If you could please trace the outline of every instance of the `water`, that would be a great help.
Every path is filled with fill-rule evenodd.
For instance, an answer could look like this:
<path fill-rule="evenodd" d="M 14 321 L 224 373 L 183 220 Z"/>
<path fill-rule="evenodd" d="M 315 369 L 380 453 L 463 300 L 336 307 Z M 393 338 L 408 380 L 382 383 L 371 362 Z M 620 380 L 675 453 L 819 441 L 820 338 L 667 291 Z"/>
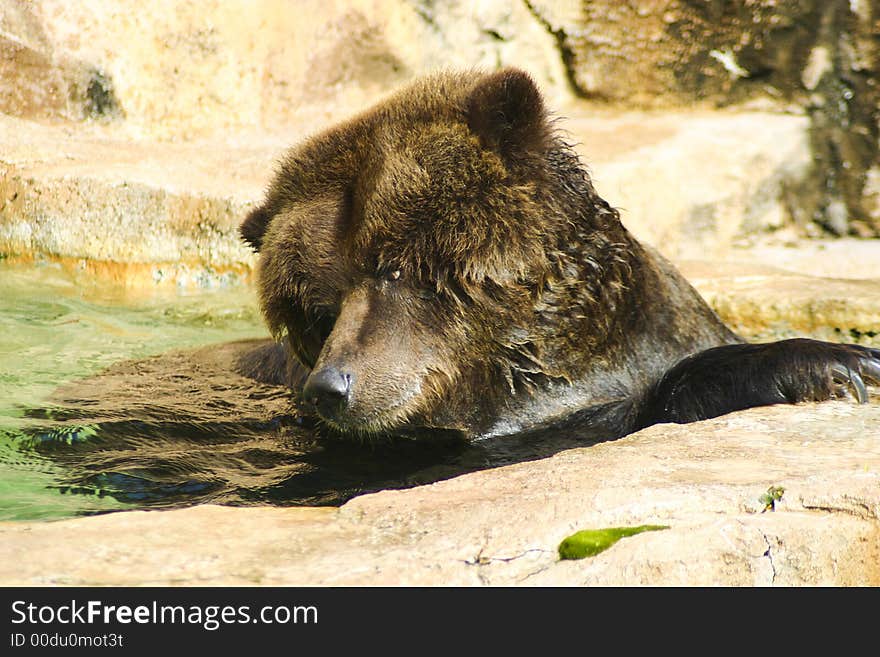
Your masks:
<path fill-rule="evenodd" d="M 326 437 L 292 410 L 289 390 L 236 375 L 232 366 L 240 352 L 267 338 L 252 290 L 245 286 L 193 290 L 157 289 L 137 295 L 115 286 L 79 280 L 55 265 L 13 266 L 0 262 L 0 520 L 46 520 L 129 509 L 171 508 L 206 502 L 239 505 L 335 505 L 364 492 L 417 485 L 479 469 L 544 456 L 585 441 L 561 436 L 491 440 L 469 445 L 457 438 L 387 440 L 368 445 Z"/>
<path fill-rule="evenodd" d="M 132 506 L 130 501 L 109 494 L 109 489 L 72 486 L 63 465 L 51 456 L 52 449 L 100 439 L 103 430 L 100 425 L 54 418 L 50 397 L 59 386 L 96 373 L 118 361 L 146 356 L 172 349 L 264 334 L 252 295 L 244 287 L 213 290 L 155 292 L 137 297 L 118 286 L 83 284 L 56 265 L 12 266 L 0 262 L 0 519 L 51 519 L 80 514 L 115 510 Z"/>

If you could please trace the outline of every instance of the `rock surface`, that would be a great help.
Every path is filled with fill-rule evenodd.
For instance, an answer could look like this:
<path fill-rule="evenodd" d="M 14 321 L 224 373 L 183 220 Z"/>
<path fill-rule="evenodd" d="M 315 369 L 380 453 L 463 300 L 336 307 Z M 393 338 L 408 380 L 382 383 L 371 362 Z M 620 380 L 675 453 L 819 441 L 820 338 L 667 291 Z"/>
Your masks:
<path fill-rule="evenodd" d="M 383 492 L 357 497 L 338 509 L 198 507 L 166 512 L 130 512 L 48 523 L 5 523 L 0 526 L 0 581 L 5 585 L 677 585 L 880 585 L 880 404 L 857 406 L 842 401 L 822 404 L 755 409 L 691 425 L 658 425 L 616 441 L 562 452 L 549 458 L 475 473 L 408 490 Z M 556 551 L 560 540 L 580 529 L 643 524 L 669 524 L 669 529 L 625 538 L 600 555 L 580 561 L 559 561 Z M 770 485 L 786 489 L 773 511 L 765 511 L 760 498 Z"/>
<path fill-rule="evenodd" d="M 264 148 L 232 147 L 222 144 L 133 142 L 99 128 L 72 132 L 60 126 L 46 126 L 9 117 L 0 117 L 0 140 L 4 145 L 0 163 L 0 252 L 12 255 L 46 255 L 89 262 L 152 263 L 158 266 L 142 272 L 149 281 L 163 281 L 162 265 L 187 265 L 208 270 L 249 270 L 254 256 L 237 237 L 237 227 L 251 200 L 258 198 L 263 185 L 270 175 L 274 153 Z"/>
<path fill-rule="evenodd" d="M 880 124 L 880 86 L 876 83 L 880 64 L 880 1 L 858 0 L 851 2 L 819 2 L 796 0 L 757 0 L 746 2 L 662 0 L 621 3 L 614 0 L 595 0 L 587 3 L 530 1 L 533 12 L 556 35 L 573 89 L 581 96 L 630 107 L 727 106 L 741 102 L 799 107 L 809 116 L 810 147 L 815 160 L 810 183 L 799 188 L 793 210 L 797 224 L 810 233 L 821 230 L 835 234 L 880 235 L 880 207 L 877 189 Z"/>
<path fill-rule="evenodd" d="M 199 0 L 159 0 L 147 11 L 135 0 L 91 0 L 79 3 L 0 0 L 0 91 L 0 112 L 31 118 L 99 119 L 122 122 L 131 135 L 165 139 L 191 138 L 256 127 L 266 129 L 321 120 L 362 107 L 375 97 L 415 75 L 436 67 L 496 66 L 527 61 L 533 74 L 555 100 L 571 96 L 554 38 L 521 2 L 445 2 L 440 6 L 403 0 L 303 0 L 294 8 L 286 0 Z"/>
<path fill-rule="evenodd" d="M 721 262 L 687 261 L 680 263 L 683 273 L 725 322 L 741 334 L 755 341 L 768 340 L 804 335 L 836 342 L 851 342 L 880 346 L 880 274 L 875 278 L 820 277 L 785 269 L 756 264 L 751 250 L 735 252 L 747 262 L 725 261 Z M 850 254 L 838 252 L 835 257 L 828 253 L 823 258 L 824 268 L 841 270 L 844 275 L 852 264 L 852 248 Z M 784 264 L 794 270 L 809 267 L 812 259 L 808 250 L 800 260 L 789 253 Z M 870 262 L 876 263 L 880 255 L 880 244 L 868 243 L 862 251 Z M 875 264 L 863 268 L 863 274 L 870 270 Z"/>
<path fill-rule="evenodd" d="M 786 222 L 790 193 L 807 179 L 811 161 L 805 117 L 761 112 L 732 112 L 592 113 L 586 110 L 563 125 L 573 132 L 583 159 L 590 166 L 597 191 L 620 211 L 624 224 L 640 239 L 654 245 L 670 258 L 711 258 L 724 255 L 738 242 L 782 227 Z"/>

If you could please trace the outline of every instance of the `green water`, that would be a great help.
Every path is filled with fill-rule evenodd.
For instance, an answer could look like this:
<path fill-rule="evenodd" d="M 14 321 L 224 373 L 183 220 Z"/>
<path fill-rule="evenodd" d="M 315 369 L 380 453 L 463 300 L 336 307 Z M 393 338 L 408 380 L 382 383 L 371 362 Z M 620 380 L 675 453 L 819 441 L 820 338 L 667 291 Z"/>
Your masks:
<path fill-rule="evenodd" d="M 0 261 L 0 520 L 55 519 L 77 515 L 129 508 L 133 505 L 93 490 L 81 491 L 62 484 L 61 466 L 35 450 L 33 409 L 52 409 L 45 402 L 58 386 L 95 373 L 116 362 L 161 353 L 171 349 L 266 335 L 251 289 L 243 286 L 230 286 L 214 289 L 158 289 L 134 295 L 115 285 L 98 285 L 64 273 L 58 265 L 11 266 Z M 88 425 L 53 432 L 49 439 L 64 442 L 87 440 L 95 430 Z"/>

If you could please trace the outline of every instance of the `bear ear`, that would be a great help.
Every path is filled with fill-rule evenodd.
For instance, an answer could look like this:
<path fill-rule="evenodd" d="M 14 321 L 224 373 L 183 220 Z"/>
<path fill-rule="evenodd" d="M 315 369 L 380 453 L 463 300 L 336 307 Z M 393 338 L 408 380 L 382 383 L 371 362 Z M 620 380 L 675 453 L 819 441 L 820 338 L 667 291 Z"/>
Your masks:
<path fill-rule="evenodd" d="M 547 144 L 549 130 L 543 100 L 537 87 L 529 75 L 519 69 L 505 69 L 484 77 L 468 96 L 465 109 L 469 128 L 490 148 L 507 158 L 543 150 Z"/>
<path fill-rule="evenodd" d="M 251 245 L 256 251 L 260 251 L 263 238 L 269 224 L 275 213 L 264 204 L 251 211 L 241 224 L 240 229 L 240 233 L 243 239 Z"/>

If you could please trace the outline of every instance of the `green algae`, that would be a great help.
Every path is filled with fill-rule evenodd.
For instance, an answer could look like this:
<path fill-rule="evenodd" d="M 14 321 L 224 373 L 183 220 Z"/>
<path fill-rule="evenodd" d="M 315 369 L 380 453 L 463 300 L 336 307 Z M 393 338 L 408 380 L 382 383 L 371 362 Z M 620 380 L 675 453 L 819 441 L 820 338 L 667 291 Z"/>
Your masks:
<path fill-rule="evenodd" d="M 630 527 L 617 527 L 598 529 L 582 530 L 564 539 L 559 545 L 558 550 L 560 559 L 579 559 L 594 556 L 606 550 L 622 538 L 649 531 L 655 531 L 669 529 L 667 525 L 642 525 Z"/>

